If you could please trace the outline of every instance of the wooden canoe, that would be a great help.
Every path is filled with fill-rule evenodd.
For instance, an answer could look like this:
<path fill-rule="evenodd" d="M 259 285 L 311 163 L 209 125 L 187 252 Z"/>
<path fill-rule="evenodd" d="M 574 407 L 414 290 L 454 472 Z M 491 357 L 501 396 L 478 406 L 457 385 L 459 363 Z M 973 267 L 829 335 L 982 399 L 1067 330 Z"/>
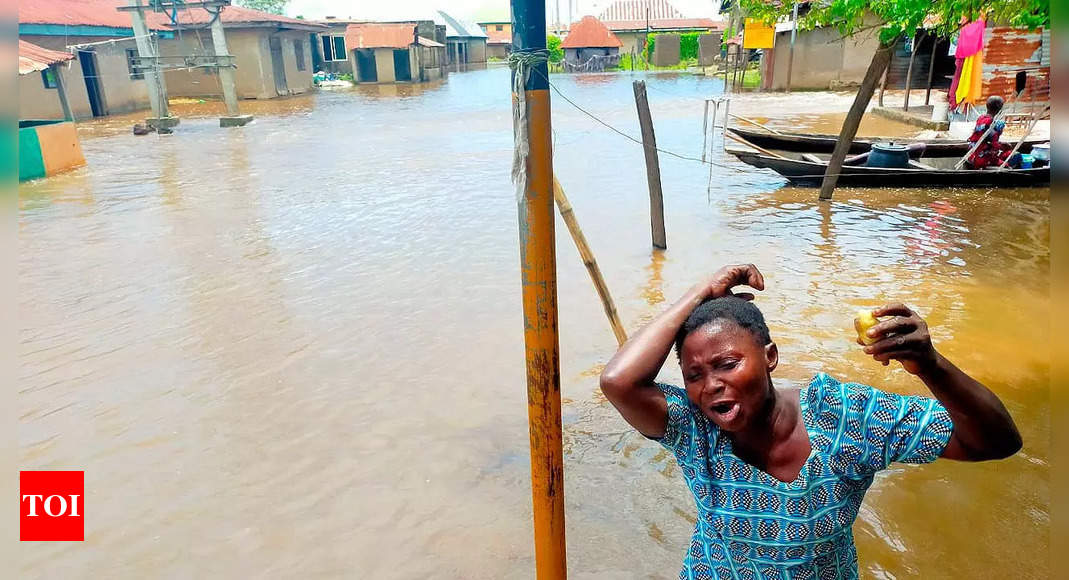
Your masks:
<path fill-rule="evenodd" d="M 753 144 L 764 148 L 785 151 L 819 153 L 831 153 L 839 139 L 837 135 L 823 134 L 783 133 L 777 134 L 761 130 L 753 130 L 730 126 L 728 130 Z M 873 142 L 893 142 L 905 145 L 921 142 L 926 144 L 926 156 L 932 157 L 941 156 L 964 156 L 972 145 L 964 140 L 950 139 L 931 139 L 923 140 L 907 138 L 876 137 L 854 139 L 849 153 L 864 153 L 869 151 Z M 1050 140 L 1030 139 L 1022 144 L 1020 153 L 1029 153 L 1032 146 Z"/>
<path fill-rule="evenodd" d="M 944 166 L 953 158 L 933 159 L 925 157 L 918 161 L 912 161 L 909 168 L 882 168 L 862 166 L 843 166 L 837 185 L 843 186 L 880 187 L 960 187 L 964 188 L 983 187 L 1020 187 L 1049 186 L 1051 181 L 1050 167 L 1023 169 L 988 170 L 956 169 Z M 787 153 L 780 157 L 750 150 L 729 148 L 727 152 L 734 155 L 741 161 L 754 167 L 772 169 L 796 185 L 820 187 L 828 163 L 806 154 L 809 159 L 796 158 Z M 942 162 L 943 167 L 929 165 L 925 162 Z"/>

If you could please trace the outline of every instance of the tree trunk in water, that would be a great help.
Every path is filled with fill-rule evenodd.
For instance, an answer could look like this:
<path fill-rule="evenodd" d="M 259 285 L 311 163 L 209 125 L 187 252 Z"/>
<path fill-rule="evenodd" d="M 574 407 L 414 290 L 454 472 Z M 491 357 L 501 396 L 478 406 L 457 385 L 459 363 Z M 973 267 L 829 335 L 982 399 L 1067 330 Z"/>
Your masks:
<path fill-rule="evenodd" d="M 862 118 L 875 90 L 877 83 L 888 67 L 892 55 L 895 41 L 888 45 L 881 44 L 874 54 L 854 101 L 845 119 L 836 145 L 823 178 L 820 194 L 820 200 L 830 200 L 835 187 L 846 156 L 855 137 Z"/>

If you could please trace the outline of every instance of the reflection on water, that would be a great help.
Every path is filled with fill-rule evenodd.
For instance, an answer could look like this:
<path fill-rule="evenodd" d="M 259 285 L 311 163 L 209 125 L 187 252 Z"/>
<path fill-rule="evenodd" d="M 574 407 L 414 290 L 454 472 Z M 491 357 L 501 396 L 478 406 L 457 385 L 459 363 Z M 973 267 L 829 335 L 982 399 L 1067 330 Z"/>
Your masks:
<path fill-rule="evenodd" d="M 205 577 L 530 578 L 533 570 L 515 204 L 509 173 L 512 134 L 507 68 L 452 73 L 444 83 L 364 87 L 240 105 L 257 120 L 241 130 L 218 129 L 219 103 L 175 106 L 183 121 L 173 136 L 129 135 L 135 115 L 78 125 L 89 167 L 20 187 L 20 332 L 19 439 L 22 469 L 84 469 L 89 506 L 85 544 L 27 544 L 22 576 Z M 769 287 L 758 299 L 783 354 L 777 378 L 784 385 L 805 381 L 817 370 L 899 392 L 924 391 L 899 369 L 867 361 L 850 338 L 853 310 L 893 300 L 912 304 L 928 318 L 939 348 L 1001 395 L 1023 430 L 1025 449 L 1005 463 L 896 467 L 877 480 L 856 526 L 862 568 L 868 577 L 1048 577 L 1044 554 L 1048 513 L 1047 325 L 1049 250 L 1049 190 L 839 190 L 831 203 L 816 203 L 815 190 L 785 187 L 775 174 L 742 166 L 714 147 L 715 168 L 661 156 L 669 250 L 651 253 L 643 151 L 558 99 L 554 101 L 555 164 L 630 332 L 723 262 L 753 261 L 765 272 Z M 675 578 L 693 522 L 694 507 L 672 458 L 626 426 L 597 390 L 597 373 L 616 347 L 594 290 L 563 226 L 558 245 L 570 569 L 579 576 Z M 702 97 L 720 92 L 721 80 L 683 75 L 649 75 L 650 101 L 661 147 L 700 157 Z M 630 75 L 553 76 L 560 89 L 609 124 L 637 135 Z M 813 125 L 812 116 L 849 108 L 849 94 L 736 95 L 731 111 L 782 127 Z M 661 378 L 678 382 L 680 374 L 670 362 Z"/>

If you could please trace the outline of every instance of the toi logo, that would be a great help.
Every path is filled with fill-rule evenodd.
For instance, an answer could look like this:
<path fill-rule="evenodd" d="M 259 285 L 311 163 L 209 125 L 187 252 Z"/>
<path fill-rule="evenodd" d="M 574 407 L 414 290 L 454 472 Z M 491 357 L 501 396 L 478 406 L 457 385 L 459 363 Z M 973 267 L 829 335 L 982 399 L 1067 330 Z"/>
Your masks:
<path fill-rule="evenodd" d="M 84 541 L 84 471 L 20 471 L 20 541 Z"/>

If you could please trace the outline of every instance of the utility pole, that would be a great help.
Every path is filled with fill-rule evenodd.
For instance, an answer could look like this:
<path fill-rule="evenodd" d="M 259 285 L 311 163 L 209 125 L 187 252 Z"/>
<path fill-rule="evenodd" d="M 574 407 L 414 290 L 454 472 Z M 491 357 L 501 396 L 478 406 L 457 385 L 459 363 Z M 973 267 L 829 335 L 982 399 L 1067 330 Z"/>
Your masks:
<path fill-rule="evenodd" d="M 794 4 L 792 14 L 792 24 L 788 63 L 786 77 L 786 92 L 790 94 L 791 88 L 792 71 L 794 56 L 794 51 L 797 33 L 798 21 L 798 3 L 797 0 Z"/>
<path fill-rule="evenodd" d="M 213 15 L 210 27 L 214 51 L 217 57 L 222 57 L 230 62 L 217 68 L 228 116 L 220 118 L 220 127 L 240 127 L 252 121 L 252 115 L 241 115 L 238 106 L 236 91 L 236 87 L 232 57 L 229 53 L 221 17 L 223 7 L 219 7 Z"/>
<path fill-rule="evenodd" d="M 511 0 L 515 67 L 513 71 L 513 106 L 517 108 L 515 135 L 522 188 L 518 201 L 520 253 L 530 443 L 536 578 L 540 580 L 563 580 L 567 577 L 565 535 L 564 488 L 555 241 L 555 228 L 550 101 L 546 47 L 546 6 L 544 0 Z"/>
<path fill-rule="evenodd" d="M 134 0 L 131 13 L 132 25 L 140 61 L 148 62 L 153 65 L 143 71 L 147 87 L 153 117 L 146 120 L 146 124 L 155 129 L 170 129 L 178 124 L 178 118 L 169 115 L 166 87 L 158 61 L 154 43 L 149 30 L 142 0 Z"/>
<path fill-rule="evenodd" d="M 222 10 L 231 4 L 231 0 L 197 0 L 193 2 L 178 0 L 154 0 L 150 6 L 145 6 L 141 0 L 133 0 L 133 5 L 117 7 L 119 12 L 130 12 L 137 44 L 140 64 L 136 67 L 144 72 L 154 117 L 146 120 L 147 124 L 155 128 L 171 128 L 178 124 L 178 118 L 169 115 L 163 70 L 170 69 L 184 70 L 192 66 L 217 69 L 228 115 L 220 118 L 220 127 L 243 126 L 252 120 L 252 115 L 241 115 L 238 108 L 234 70 L 234 59 L 228 50 L 221 18 Z M 158 13 L 170 14 L 176 25 L 180 24 L 175 16 L 179 10 L 198 8 L 207 11 L 212 17 L 210 26 L 215 55 L 183 55 L 161 56 L 157 53 L 146 22 L 145 11 L 147 7 Z"/>

